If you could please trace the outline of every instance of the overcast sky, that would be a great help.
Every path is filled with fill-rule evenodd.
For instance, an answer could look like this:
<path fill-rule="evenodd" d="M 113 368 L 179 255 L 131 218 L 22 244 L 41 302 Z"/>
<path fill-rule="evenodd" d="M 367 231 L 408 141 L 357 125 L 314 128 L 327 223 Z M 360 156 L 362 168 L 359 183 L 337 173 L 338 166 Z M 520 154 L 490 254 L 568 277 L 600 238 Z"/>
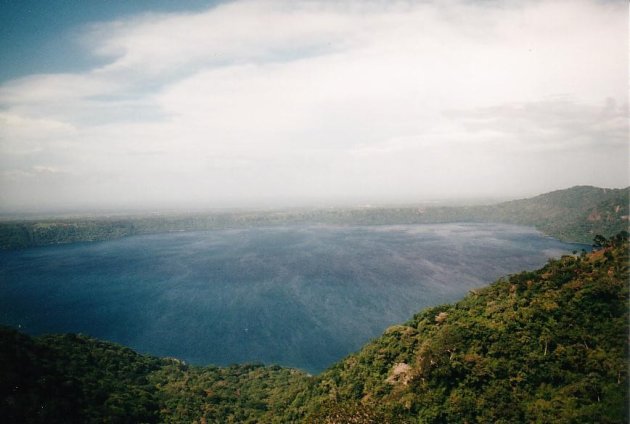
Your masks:
<path fill-rule="evenodd" d="M 413 203 L 429 199 L 484 196 L 521 197 L 581 184 L 612 187 L 628 186 L 628 1 L 577 0 L 559 1 L 306 1 L 156 2 L 3 0 L 1 4 L 0 83 L 0 208 L 5 211 L 101 208 L 146 208 L 317 205 L 341 203 Z"/>

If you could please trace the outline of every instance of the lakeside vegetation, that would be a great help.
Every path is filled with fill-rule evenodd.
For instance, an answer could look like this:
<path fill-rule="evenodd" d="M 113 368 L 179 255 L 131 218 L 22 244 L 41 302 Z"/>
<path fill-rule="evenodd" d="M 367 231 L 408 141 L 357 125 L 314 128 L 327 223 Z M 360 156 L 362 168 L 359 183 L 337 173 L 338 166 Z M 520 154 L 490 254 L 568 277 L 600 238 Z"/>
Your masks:
<path fill-rule="evenodd" d="M 527 422 L 572 423 L 583 422 L 620 423 L 628 422 L 628 233 L 624 232 L 610 238 L 597 236 L 595 252 L 551 260 L 542 268 L 505 277 L 487 287 L 474 291 L 458 303 L 425 309 L 401 325 L 392 326 L 381 336 L 316 377 L 278 366 L 238 365 L 223 368 L 190 366 L 177 360 L 140 355 L 127 348 L 80 335 L 52 335 L 33 338 L 7 328 L 0 328 L 0 415 L 10 422 L 118 423 L 155 422 L 229 423 L 354 422 L 362 423 Z"/>
<path fill-rule="evenodd" d="M 556 191 L 531 198 L 483 206 L 368 208 L 351 208 L 254 212 L 235 212 L 159 215 L 106 218 L 78 218 L 23 220 L 8 220 L 0 223 L 0 249 L 15 249 L 65 243 L 98 241 L 115 239 L 127 236 L 168 232 L 205 230 L 262 226 L 319 224 L 344 225 L 371 225 L 426 224 L 458 222 L 489 222 L 515 224 L 535 227 L 546 234 L 567 242 L 589 243 L 597 233 L 609 237 L 628 228 L 630 187 L 622 189 L 608 189 L 585 186 L 579 186 L 568 189 Z"/>

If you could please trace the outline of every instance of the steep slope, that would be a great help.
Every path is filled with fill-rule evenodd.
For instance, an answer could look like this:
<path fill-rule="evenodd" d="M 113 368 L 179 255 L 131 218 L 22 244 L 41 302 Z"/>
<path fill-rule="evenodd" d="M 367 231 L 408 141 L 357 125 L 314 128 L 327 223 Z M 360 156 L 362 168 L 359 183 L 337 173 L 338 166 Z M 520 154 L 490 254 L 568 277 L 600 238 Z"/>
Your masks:
<path fill-rule="evenodd" d="M 403 325 L 391 327 L 385 334 L 321 375 L 311 404 L 313 421 L 323 421 L 332 416 L 342 423 L 358 411 L 369 411 L 364 422 L 390 421 L 395 422 L 580 422 L 627 423 L 628 387 L 627 365 L 628 301 L 628 249 L 626 233 L 595 253 L 578 257 L 567 256 L 550 262 L 541 270 L 513 275 L 472 293 L 459 303 L 428 309 Z"/>
<path fill-rule="evenodd" d="M 422 311 L 405 324 L 391 327 L 380 337 L 315 378 L 295 370 L 257 365 L 237 365 L 230 367 L 190 367 L 174 359 L 162 359 L 140 355 L 125 347 L 76 335 L 29 337 L 6 328 L 0 329 L 0 416 L 14 423 L 97 422 L 292 423 L 372 423 L 399 422 L 448 423 L 578 422 L 623 423 L 628 422 L 628 342 L 628 244 L 626 232 L 610 240 L 598 239 L 603 248 L 591 254 L 552 260 L 540 270 L 508 276 L 456 303 Z"/>
<path fill-rule="evenodd" d="M 562 240 L 589 243 L 597 233 L 609 237 L 628 229 L 629 208 L 629 196 L 630 188 L 620 189 L 609 189 L 586 186 L 578 186 L 569 189 L 556 191 L 540 195 L 533 198 L 502 203 L 481 212 L 486 215 L 486 220 L 490 220 L 525 225 L 533 225 L 543 232 Z"/>

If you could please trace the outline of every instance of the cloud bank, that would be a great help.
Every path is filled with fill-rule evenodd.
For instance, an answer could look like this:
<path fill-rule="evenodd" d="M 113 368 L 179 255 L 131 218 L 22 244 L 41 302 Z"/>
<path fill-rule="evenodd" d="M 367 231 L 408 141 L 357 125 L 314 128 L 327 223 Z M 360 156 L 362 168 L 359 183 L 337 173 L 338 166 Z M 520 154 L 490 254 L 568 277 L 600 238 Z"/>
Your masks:
<path fill-rule="evenodd" d="M 524 195 L 577 184 L 617 186 L 628 185 L 627 3 L 578 0 L 539 2 L 421 2 L 233 1 L 197 13 L 143 14 L 115 21 L 85 25 L 79 32 L 85 54 L 108 62 L 87 72 L 29 75 L 0 85 L 0 202 L 6 210 L 87 207 L 208 207 L 315 204 L 319 202 L 413 202 L 435 197 Z"/>

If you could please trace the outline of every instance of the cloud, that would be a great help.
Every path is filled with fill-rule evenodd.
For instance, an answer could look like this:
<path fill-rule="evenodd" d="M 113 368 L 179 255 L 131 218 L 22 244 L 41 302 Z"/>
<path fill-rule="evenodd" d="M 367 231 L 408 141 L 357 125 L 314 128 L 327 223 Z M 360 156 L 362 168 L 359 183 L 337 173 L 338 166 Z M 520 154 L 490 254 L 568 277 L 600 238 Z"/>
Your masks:
<path fill-rule="evenodd" d="M 28 76 L 0 85 L 0 167 L 12 177 L 0 180 L 0 194 L 7 207 L 71 205 L 249 205 L 273 199 L 296 203 L 328 198 L 412 201 L 428 196 L 510 194 L 515 188 L 532 193 L 574 184 L 627 185 L 627 27 L 624 3 L 591 1 L 511 2 L 296 2 L 280 1 L 231 1 L 197 13 L 146 14 L 82 27 L 85 52 L 110 61 L 85 72 Z M 607 175 L 581 171 L 592 158 L 609 162 Z M 47 180 L 27 178 L 37 167 L 64 172 L 46 172 Z"/>
<path fill-rule="evenodd" d="M 37 153 L 54 144 L 53 140 L 63 138 L 74 133 L 76 129 L 68 123 L 48 118 L 32 118 L 13 113 L 4 113 L 0 112 L 0 152 L 4 155 L 27 155 Z"/>
<path fill-rule="evenodd" d="M 312 8 L 307 2 L 288 2 L 249 1 L 222 4 L 203 13 L 189 14 L 146 15 L 136 19 L 107 23 L 93 26 L 91 38 L 95 44 L 95 53 L 116 58 L 101 71 L 108 72 L 134 69 L 151 76 L 193 66 L 220 66 L 227 63 L 239 63 L 255 61 L 284 60 L 288 56 L 309 54 L 333 43 L 338 44 L 351 30 L 353 23 L 350 16 L 327 10 L 323 7 Z"/>
<path fill-rule="evenodd" d="M 610 97 L 605 103 L 599 106 L 574 103 L 568 100 L 551 100 L 527 103 L 504 105 L 465 111 L 461 110 L 447 111 L 445 115 L 459 125 L 465 134 L 469 134 L 473 140 L 481 133 L 486 141 L 498 140 L 503 147 L 511 150 L 516 154 L 523 152 L 539 152 L 544 153 L 571 151 L 591 148 L 621 150 L 627 147 L 628 137 L 628 104 L 619 105 Z M 497 143 L 496 148 L 501 148 Z"/>

